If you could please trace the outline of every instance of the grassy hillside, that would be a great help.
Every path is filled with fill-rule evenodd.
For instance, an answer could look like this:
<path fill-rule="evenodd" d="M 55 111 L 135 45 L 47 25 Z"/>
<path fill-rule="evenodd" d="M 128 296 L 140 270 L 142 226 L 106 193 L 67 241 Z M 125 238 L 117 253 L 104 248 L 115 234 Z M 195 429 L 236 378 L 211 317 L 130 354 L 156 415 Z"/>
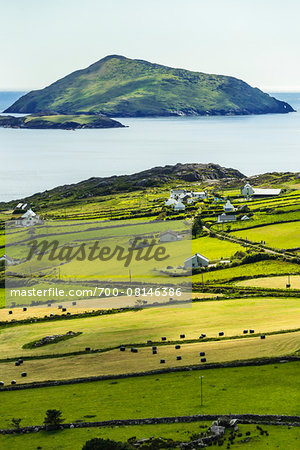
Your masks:
<path fill-rule="evenodd" d="M 88 115 L 84 114 L 70 115 L 57 114 L 47 115 L 42 115 L 31 115 L 23 117 L 4 116 L 0 117 L 0 127 L 15 128 L 44 129 L 69 129 L 92 128 L 112 128 L 123 127 L 123 125 L 119 122 L 104 116 L 98 115 Z"/>
<path fill-rule="evenodd" d="M 71 114 L 82 112 L 102 113 L 110 116 L 125 117 L 148 116 L 181 115 L 205 115 L 283 113 L 294 111 L 289 104 L 279 101 L 242 81 L 232 77 L 194 72 L 182 69 L 177 69 L 140 60 L 133 60 L 115 54 L 104 58 L 84 69 L 76 71 L 57 81 L 44 89 L 30 92 L 9 107 L 6 112 L 30 113 L 55 111 L 61 113 Z"/>

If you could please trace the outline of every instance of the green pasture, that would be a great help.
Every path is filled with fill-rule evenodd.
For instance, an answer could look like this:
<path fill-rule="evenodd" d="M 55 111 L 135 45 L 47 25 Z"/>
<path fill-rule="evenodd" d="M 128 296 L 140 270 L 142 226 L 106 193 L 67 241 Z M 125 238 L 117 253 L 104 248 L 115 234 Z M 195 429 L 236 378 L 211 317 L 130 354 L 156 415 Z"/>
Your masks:
<path fill-rule="evenodd" d="M 103 381 L 52 387 L 1 392 L 0 413 L 0 428 L 8 428 L 12 417 L 21 417 L 23 426 L 29 425 L 42 424 L 46 409 L 60 409 L 67 422 L 85 421 L 87 416 L 93 416 L 92 421 L 116 419 L 155 417 L 198 414 L 240 414 L 247 413 L 270 414 L 298 414 L 299 388 L 299 364 L 295 362 L 258 366 L 253 366 L 181 372 Z M 203 376 L 203 406 L 200 405 L 200 376 Z"/>
<path fill-rule="evenodd" d="M 43 432 L 20 435 L 0 435 L 0 446 L 14 450 L 31 450 L 38 447 L 49 450 L 81 450 L 85 442 L 93 438 L 111 439 L 117 441 L 125 442 L 134 435 L 138 439 L 149 438 L 153 436 L 178 441 L 188 441 L 192 435 L 206 431 L 211 424 L 206 422 L 190 423 L 162 424 L 157 425 L 125 426 L 94 428 L 77 428 L 70 430 L 69 429 L 57 432 Z M 255 425 L 239 425 L 239 433 L 243 433 L 241 437 L 236 439 L 230 448 L 237 449 L 265 450 L 269 449 L 284 450 L 297 448 L 299 437 L 299 428 L 295 427 L 276 426 L 262 425 L 262 429 L 268 432 L 268 436 L 260 434 Z M 246 438 L 249 431 L 250 433 L 250 440 L 246 443 L 240 442 Z"/>
<path fill-rule="evenodd" d="M 250 277 L 273 275 L 300 273 L 300 266 L 296 264 L 278 260 L 267 260 L 254 263 L 246 264 L 234 267 L 231 267 L 214 271 L 204 272 L 203 275 L 203 281 L 210 284 L 217 283 L 226 282 L 239 277 L 243 277 L 252 278 Z M 202 273 L 197 275 L 193 275 L 193 283 L 202 283 Z"/>
<path fill-rule="evenodd" d="M 299 326 L 299 304 L 298 299 L 292 298 L 249 298 L 243 299 L 206 301 L 193 303 L 184 307 L 159 307 L 127 312 L 118 314 L 77 319 L 27 324 L 4 328 L 0 332 L 0 350 L 1 358 L 40 355 L 59 354 L 83 350 L 88 346 L 97 349 L 103 349 L 116 347 L 122 344 L 131 344 L 146 343 L 149 339 L 153 341 L 161 341 L 161 336 L 166 336 L 168 340 L 179 340 L 180 334 L 184 333 L 187 339 L 198 339 L 201 333 L 205 333 L 208 338 L 218 337 L 218 331 L 224 331 L 226 337 L 243 335 L 243 329 L 253 328 L 257 332 L 264 332 L 294 329 Z M 80 336 L 48 346 L 31 349 L 22 349 L 22 345 L 50 335 L 59 334 L 65 334 L 70 330 L 74 332 L 83 332 Z"/>
<path fill-rule="evenodd" d="M 262 227 L 234 232 L 231 234 L 234 236 L 252 241 L 253 242 L 258 242 L 265 241 L 266 245 L 270 247 L 281 249 L 290 249 L 300 247 L 300 221 L 298 222 L 293 222 L 270 225 Z"/>

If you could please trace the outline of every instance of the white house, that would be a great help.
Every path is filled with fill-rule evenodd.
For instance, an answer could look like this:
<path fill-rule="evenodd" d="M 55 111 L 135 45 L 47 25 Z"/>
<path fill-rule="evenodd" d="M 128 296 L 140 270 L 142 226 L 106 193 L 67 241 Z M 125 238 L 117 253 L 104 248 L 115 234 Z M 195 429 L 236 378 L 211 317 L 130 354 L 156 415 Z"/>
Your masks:
<path fill-rule="evenodd" d="M 183 194 L 185 195 L 187 191 L 185 190 L 187 189 L 171 189 L 170 194 L 170 198 L 175 198 L 175 199 L 181 195 Z"/>
<path fill-rule="evenodd" d="M 208 197 L 208 193 L 206 189 L 205 191 L 201 192 L 196 192 L 192 191 L 191 193 L 194 198 L 199 199 L 207 199 Z"/>
<path fill-rule="evenodd" d="M 222 213 L 222 214 L 218 216 L 217 222 L 219 223 L 223 223 L 236 221 L 236 216 L 232 214 L 228 214 Z"/>
<path fill-rule="evenodd" d="M 245 196 L 246 197 L 256 197 L 273 196 L 277 196 L 281 193 L 281 189 L 268 189 L 254 188 L 248 183 L 247 182 L 245 186 L 241 188 L 241 195 Z"/>
<path fill-rule="evenodd" d="M 174 198 L 170 197 L 169 199 L 165 201 L 165 206 L 171 206 L 177 203 L 177 200 Z"/>
<path fill-rule="evenodd" d="M 184 263 L 184 267 L 187 269 L 195 268 L 206 267 L 209 265 L 209 259 L 204 256 L 198 253 L 197 253 L 192 256 L 186 259 Z"/>
<path fill-rule="evenodd" d="M 20 218 L 16 220 L 16 225 L 20 226 L 24 226 L 25 227 L 40 224 L 42 223 L 42 221 L 38 215 L 32 211 L 31 207 L 30 209 L 25 212 Z"/>
<path fill-rule="evenodd" d="M 183 201 L 179 200 L 174 204 L 174 211 L 181 211 L 185 210 L 185 205 L 181 202 Z"/>
<path fill-rule="evenodd" d="M 245 197 L 249 197 L 253 196 L 254 192 L 254 190 L 252 186 L 248 183 L 246 183 L 244 187 L 241 188 L 241 195 L 243 195 Z"/>
<path fill-rule="evenodd" d="M 177 232 L 170 230 L 168 230 L 161 233 L 160 234 L 159 238 L 159 242 L 169 242 L 176 241 L 181 239 L 181 237 Z"/>
<path fill-rule="evenodd" d="M 224 206 L 224 211 L 227 212 L 231 212 L 235 211 L 235 207 L 231 204 L 230 200 L 227 200 L 226 204 Z"/>
<path fill-rule="evenodd" d="M 4 255 L 0 257 L 0 261 L 6 261 L 4 262 L 8 265 L 13 265 L 17 263 L 17 261 L 11 258 L 5 254 Z"/>

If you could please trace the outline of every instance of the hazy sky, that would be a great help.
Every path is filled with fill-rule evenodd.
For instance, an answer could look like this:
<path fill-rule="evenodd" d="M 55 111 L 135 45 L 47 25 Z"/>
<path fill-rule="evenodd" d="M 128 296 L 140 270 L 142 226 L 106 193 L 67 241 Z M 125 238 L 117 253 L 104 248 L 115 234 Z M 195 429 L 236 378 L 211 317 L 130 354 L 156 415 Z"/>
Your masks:
<path fill-rule="evenodd" d="M 25 90 L 42 88 L 74 70 L 85 67 L 109 54 L 119 54 L 132 58 L 144 59 L 166 65 L 211 73 L 232 75 L 242 79 L 254 86 L 271 91 L 281 90 L 300 91 L 300 25 L 300 0 L 25 0 L 0 0 L 0 90 Z"/>

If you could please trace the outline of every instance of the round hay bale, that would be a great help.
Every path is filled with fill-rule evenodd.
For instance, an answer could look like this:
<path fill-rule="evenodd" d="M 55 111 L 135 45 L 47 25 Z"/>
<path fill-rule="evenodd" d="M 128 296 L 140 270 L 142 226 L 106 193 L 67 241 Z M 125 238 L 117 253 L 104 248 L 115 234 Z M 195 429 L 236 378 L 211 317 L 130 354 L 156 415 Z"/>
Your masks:
<path fill-rule="evenodd" d="M 4 386 L 5 383 L 2 381 L 0 381 L 0 386 Z"/>
<path fill-rule="evenodd" d="M 157 354 L 157 350 L 152 350 L 152 354 Z"/>
<path fill-rule="evenodd" d="M 22 377 L 26 377 L 27 375 L 27 373 L 26 372 L 22 372 L 21 375 Z"/>
<path fill-rule="evenodd" d="M 247 328 L 246 330 L 245 328 L 243 331 L 243 334 L 247 334 L 248 332 Z"/>
<path fill-rule="evenodd" d="M 184 339 L 185 338 L 185 334 L 181 334 L 180 337 L 182 339 Z"/>
<path fill-rule="evenodd" d="M 63 309 L 62 307 L 62 312 L 66 312 L 67 310 L 68 309 L 64 307 Z"/>
<path fill-rule="evenodd" d="M 181 347 L 178 343 L 176 346 L 175 344 L 175 349 L 180 349 Z"/>
<path fill-rule="evenodd" d="M 205 358 L 201 358 L 201 362 L 204 362 L 202 363 L 206 362 L 206 358 L 204 357 Z"/>
<path fill-rule="evenodd" d="M 27 311 L 27 308 L 25 307 L 23 307 L 23 312 Z"/>
<path fill-rule="evenodd" d="M 90 347 L 86 347 L 85 350 L 86 351 L 90 351 L 91 350 Z"/>
<path fill-rule="evenodd" d="M 152 340 L 147 340 L 147 343 L 150 344 L 152 343 Z"/>
<path fill-rule="evenodd" d="M 177 356 L 176 359 L 178 360 L 182 360 L 182 357 L 181 356 Z"/>
<path fill-rule="evenodd" d="M 15 366 L 20 366 L 20 362 L 18 360 L 16 363 L 15 361 Z"/>
<path fill-rule="evenodd" d="M 254 329 L 250 329 L 250 334 L 253 334 L 254 333 Z"/>
<path fill-rule="evenodd" d="M 219 336 L 224 336 L 224 332 L 222 330 L 220 333 L 219 331 Z"/>
<path fill-rule="evenodd" d="M 16 384 L 16 380 L 12 380 L 11 383 L 12 385 Z"/>
<path fill-rule="evenodd" d="M 165 336 L 161 338 L 162 341 L 166 341 L 167 339 Z"/>
<path fill-rule="evenodd" d="M 161 359 L 160 362 L 161 364 L 165 363 L 165 359 Z"/>
<path fill-rule="evenodd" d="M 157 346 L 152 346 L 152 350 L 157 350 Z"/>
<path fill-rule="evenodd" d="M 138 351 L 138 349 L 136 348 L 131 348 L 131 352 L 133 353 L 137 353 Z"/>
<path fill-rule="evenodd" d="M 73 301 L 72 304 L 74 306 L 78 303 L 75 301 Z"/>
<path fill-rule="evenodd" d="M 200 356 L 205 356 L 205 352 L 200 352 Z"/>
<path fill-rule="evenodd" d="M 21 358 L 19 358 L 18 361 L 20 364 L 23 364 L 23 359 Z"/>
<path fill-rule="evenodd" d="M 70 316 L 72 314 L 69 312 L 67 312 L 67 315 Z"/>
<path fill-rule="evenodd" d="M 265 335 L 261 335 L 260 337 L 261 339 L 265 339 L 267 337 Z"/>
<path fill-rule="evenodd" d="M 11 310 L 9 310 L 9 314 L 13 314 L 13 311 Z"/>
<path fill-rule="evenodd" d="M 121 346 L 120 349 L 120 351 L 125 351 L 125 347 L 123 346 Z"/>
<path fill-rule="evenodd" d="M 62 309 L 62 305 L 58 305 L 58 309 Z"/>

